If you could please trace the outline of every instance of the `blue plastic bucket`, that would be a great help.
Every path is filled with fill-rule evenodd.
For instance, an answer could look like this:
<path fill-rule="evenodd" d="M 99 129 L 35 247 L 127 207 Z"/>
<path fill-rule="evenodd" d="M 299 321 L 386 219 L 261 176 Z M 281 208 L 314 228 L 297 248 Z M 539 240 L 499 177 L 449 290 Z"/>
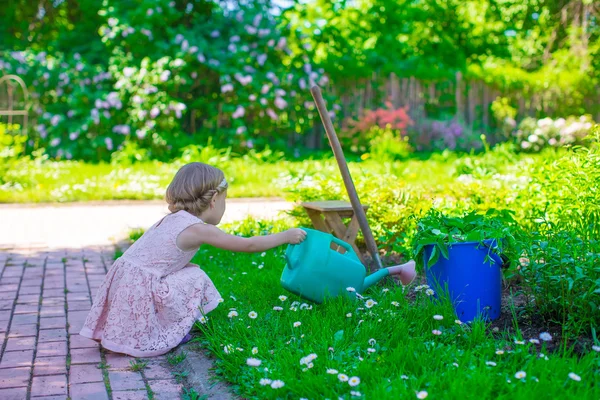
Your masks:
<path fill-rule="evenodd" d="M 448 291 L 458 318 L 463 322 L 470 322 L 477 318 L 481 318 L 488 321 L 497 319 L 500 315 L 501 309 L 501 272 L 502 260 L 492 249 L 496 247 L 496 241 L 488 240 L 483 245 L 477 242 L 456 243 L 448 246 L 449 259 L 440 254 L 438 262 L 426 269 L 427 283 L 437 293 Z M 430 245 L 424 249 L 424 265 L 426 266 L 434 246 Z M 488 255 L 493 261 L 485 260 Z"/>

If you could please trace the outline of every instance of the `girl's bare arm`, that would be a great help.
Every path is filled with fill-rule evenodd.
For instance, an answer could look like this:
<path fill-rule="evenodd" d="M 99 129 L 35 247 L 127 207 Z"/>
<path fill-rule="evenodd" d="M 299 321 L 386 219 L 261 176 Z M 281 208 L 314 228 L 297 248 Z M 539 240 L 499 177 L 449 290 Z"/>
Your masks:
<path fill-rule="evenodd" d="M 257 236 L 246 238 L 228 234 L 222 231 L 213 225 L 205 224 L 195 224 L 184 230 L 177 238 L 177 245 L 181 250 L 188 251 L 199 248 L 203 244 L 207 244 L 221 249 L 238 252 L 244 252 L 248 253 L 265 251 L 286 244 L 291 243 L 296 244 L 302 242 L 306 236 L 306 232 L 301 229 L 294 228 L 280 233 L 262 236 Z"/>

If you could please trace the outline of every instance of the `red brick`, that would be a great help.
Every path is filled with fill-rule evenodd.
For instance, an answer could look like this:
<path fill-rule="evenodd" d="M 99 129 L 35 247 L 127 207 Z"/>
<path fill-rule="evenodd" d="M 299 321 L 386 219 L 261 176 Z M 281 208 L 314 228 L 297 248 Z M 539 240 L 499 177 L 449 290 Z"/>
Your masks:
<path fill-rule="evenodd" d="M 41 310 L 40 311 L 40 315 L 43 317 L 50 317 L 63 316 L 65 315 L 65 311 L 64 306 L 42 306 Z"/>
<path fill-rule="evenodd" d="M 61 342 L 53 342 L 39 343 L 37 349 L 37 356 L 49 357 L 50 356 L 67 356 L 67 344 L 65 340 Z"/>
<path fill-rule="evenodd" d="M 90 348 L 97 348 L 99 347 L 99 343 L 91 339 L 77 335 L 71 335 L 69 339 L 71 349 Z"/>
<path fill-rule="evenodd" d="M 17 338 L 9 338 L 7 344 L 5 351 L 7 352 L 12 351 L 16 351 L 33 349 L 35 346 L 35 337 L 21 337 Z"/>
<path fill-rule="evenodd" d="M 95 348 L 87 348 L 83 349 L 71 349 L 71 364 L 77 364 L 100 363 L 101 361 L 100 353 L 99 349 Z"/>
<path fill-rule="evenodd" d="M 7 321 L 11 319 L 12 311 L 0 311 L 0 321 Z"/>
<path fill-rule="evenodd" d="M 40 299 L 40 296 L 36 295 L 19 295 L 17 299 L 17 304 L 38 304 Z"/>
<path fill-rule="evenodd" d="M 96 364 L 84 364 L 80 365 L 72 365 L 70 368 L 70 383 L 75 384 L 97 382 L 103 382 L 102 370 L 98 368 Z"/>
<path fill-rule="evenodd" d="M 28 287 L 37 287 L 41 286 L 43 281 L 43 277 L 41 275 L 39 276 L 24 276 L 21 285 L 23 287 L 27 286 Z"/>
<path fill-rule="evenodd" d="M 9 338 L 11 337 L 15 337 L 36 336 L 37 334 L 37 324 L 26 324 L 22 325 L 19 325 L 11 326 L 9 333 Z"/>
<path fill-rule="evenodd" d="M 37 324 L 38 322 L 38 315 L 36 314 L 21 314 L 19 315 L 15 315 L 12 320 L 12 324 L 13 326 L 20 325 L 26 325 Z"/>
<path fill-rule="evenodd" d="M 38 304 L 23 304 L 15 306 L 14 314 L 37 314 L 38 312 Z"/>
<path fill-rule="evenodd" d="M 67 380 L 66 375 L 53 375 L 51 376 L 38 376 L 33 378 L 31 392 L 31 397 L 46 395 L 67 395 Z"/>
<path fill-rule="evenodd" d="M 67 335 L 66 329 L 62 328 L 57 328 L 59 329 L 54 329 L 40 330 L 38 338 L 39 342 L 43 343 L 48 342 L 57 342 L 66 341 Z"/>
<path fill-rule="evenodd" d="M 0 369 L 8 368 L 29 367 L 32 365 L 33 355 L 33 349 L 29 349 L 31 350 L 26 350 L 6 352 L 2 355 L 2 359 L 0 362 Z"/>
<path fill-rule="evenodd" d="M 9 320 L 0 320 L 0 333 L 3 333 L 0 336 L 4 336 L 4 333 L 8 330 L 8 326 L 10 322 Z"/>
<path fill-rule="evenodd" d="M 64 298 L 65 293 L 64 289 L 44 289 L 43 296 L 44 298 L 57 297 Z"/>
<path fill-rule="evenodd" d="M 109 371 L 109 377 L 111 388 L 116 391 L 123 390 L 142 389 L 146 387 L 139 372 L 125 371 Z"/>
<path fill-rule="evenodd" d="M 42 302 L 42 306 L 59 306 L 64 308 L 65 302 L 64 298 L 60 297 L 51 297 L 49 298 L 44 298 Z"/>
<path fill-rule="evenodd" d="M 0 279 L 0 284 L 4 285 L 17 284 L 17 285 L 20 283 L 21 279 L 21 277 L 2 277 L 1 281 Z"/>
<path fill-rule="evenodd" d="M 181 397 L 182 387 L 179 383 L 178 385 L 175 380 L 153 380 L 149 382 L 150 387 L 154 393 L 154 400 L 166 400 L 177 399 Z"/>
<path fill-rule="evenodd" d="M 31 368 L 8 368 L 6 369 L 0 369 L 0 388 L 26 387 L 28 385 L 30 374 Z"/>
<path fill-rule="evenodd" d="M 106 354 L 106 362 L 111 370 L 118 370 L 129 369 L 131 365 L 131 361 L 135 361 L 135 358 L 125 355 L 111 352 Z"/>
<path fill-rule="evenodd" d="M 68 302 L 77 301 L 90 301 L 90 297 L 89 294 L 85 293 L 67 293 L 67 300 Z"/>
<path fill-rule="evenodd" d="M 44 281 L 44 290 L 49 289 L 64 289 L 65 286 L 64 281 L 61 277 L 57 277 L 55 280 L 54 278 L 50 279 L 46 278 Z"/>
<path fill-rule="evenodd" d="M 52 375 L 65 374 L 67 373 L 66 368 L 66 356 L 46 357 L 40 357 L 38 351 L 38 358 L 37 356 L 34 363 L 34 367 L 33 376 L 39 376 Z"/>
<path fill-rule="evenodd" d="M 147 367 L 144 371 L 144 375 L 148 380 L 161 379 L 172 379 L 172 374 L 170 370 L 158 362 L 153 361 L 153 362 L 148 363 Z"/>
<path fill-rule="evenodd" d="M 78 399 L 93 400 L 108 400 L 108 397 L 104 383 L 88 383 L 84 384 L 76 384 L 70 385 L 70 397 L 74 400 Z"/>
<path fill-rule="evenodd" d="M 68 309 L 71 311 L 89 311 L 91 307 L 91 302 L 89 301 L 70 301 L 72 302 L 68 302 Z"/>
<path fill-rule="evenodd" d="M 41 286 L 22 286 L 19 291 L 19 295 L 29 295 L 33 294 L 36 295 L 40 295 L 41 293 Z"/>
<path fill-rule="evenodd" d="M 148 400 L 148 395 L 146 390 L 132 390 L 128 391 L 112 391 L 113 400 Z"/>
<path fill-rule="evenodd" d="M 65 328 L 66 326 L 66 317 L 62 316 L 58 316 L 60 317 L 52 317 L 40 318 L 40 329 L 48 329 Z"/>
<path fill-rule="evenodd" d="M 1 389 L 0 390 L 0 399 L 5 400 L 22 400 L 27 398 L 27 387 L 19 387 L 21 388 Z"/>
<path fill-rule="evenodd" d="M 0 310 L 6 311 L 7 310 L 11 311 L 13 308 L 14 304 L 14 300 L 0 300 Z"/>
<path fill-rule="evenodd" d="M 17 291 L 13 291 L 9 292 L 0 292 L 0 300 L 15 300 L 17 297 Z"/>

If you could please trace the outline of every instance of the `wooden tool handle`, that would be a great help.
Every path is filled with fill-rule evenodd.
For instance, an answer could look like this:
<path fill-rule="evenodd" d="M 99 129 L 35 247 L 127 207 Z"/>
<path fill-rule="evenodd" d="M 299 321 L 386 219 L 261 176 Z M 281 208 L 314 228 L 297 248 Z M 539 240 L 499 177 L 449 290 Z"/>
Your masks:
<path fill-rule="evenodd" d="M 361 204 L 357 193 L 341 146 L 330 118 L 319 87 L 315 85 L 311 89 L 311 93 L 314 99 L 330 143 L 339 167 L 352 207 L 364 236 L 367 247 L 376 264 L 379 269 L 383 268 L 379 255 L 377 246 L 368 223 L 365 212 Z"/>

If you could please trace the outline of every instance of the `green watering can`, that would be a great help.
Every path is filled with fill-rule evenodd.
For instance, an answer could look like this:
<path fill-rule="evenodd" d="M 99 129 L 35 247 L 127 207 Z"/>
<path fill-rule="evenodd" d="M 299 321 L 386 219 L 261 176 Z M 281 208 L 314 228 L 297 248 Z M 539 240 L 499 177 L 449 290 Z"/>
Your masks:
<path fill-rule="evenodd" d="M 414 263 L 388 268 L 383 268 L 366 277 L 366 269 L 354 251 L 351 245 L 327 233 L 307 228 L 301 228 L 307 232 L 306 238 L 302 243 L 295 245 L 289 245 L 285 253 L 286 265 L 281 277 L 281 284 L 287 290 L 313 302 L 322 303 L 326 298 L 344 295 L 351 298 L 355 298 L 357 293 L 361 293 L 369 287 L 392 273 L 401 275 L 401 280 L 409 283 L 415 278 Z"/>

